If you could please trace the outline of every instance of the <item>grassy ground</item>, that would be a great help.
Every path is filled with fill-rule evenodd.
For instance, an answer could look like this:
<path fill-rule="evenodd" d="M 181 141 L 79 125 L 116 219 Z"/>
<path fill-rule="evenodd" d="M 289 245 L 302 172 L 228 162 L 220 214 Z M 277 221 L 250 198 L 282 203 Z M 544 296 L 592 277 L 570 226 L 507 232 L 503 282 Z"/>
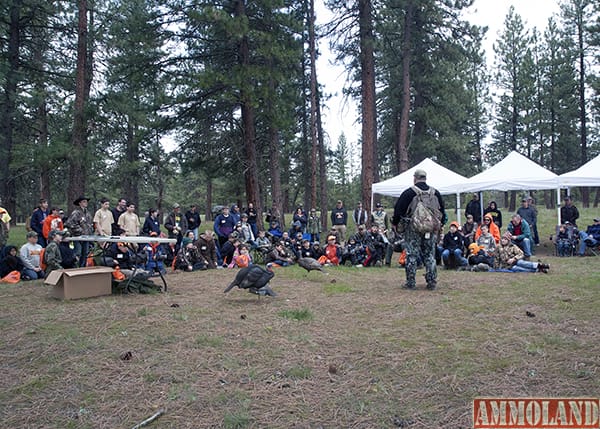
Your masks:
<path fill-rule="evenodd" d="M 280 296 L 262 299 L 234 288 L 227 296 L 221 293 L 236 273 L 228 270 L 168 274 L 169 293 L 155 295 L 113 296 L 68 302 L 48 298 L 48 288 L 39 282 L 0 286 L 2 338 L 0 342 L 0 420 L 5 428 L 128 428 L 163 408 L 167 411 L 149 427 L 172 428 L 466 428 L 471 427 L 471 400 L 477 396 L 596 396 L 600 390 L 599 275 L 596 258 L 558 258 L 551 256 L 551 244 L 545 243 L 538 251 L 551 266 L 550 274 L 471 273 L 440 270 L 438 291 L 424 291 L 425 282 L 419 271 L 417 291 L 401 290 L 405 272 L 397 268 L 331 268 L 328 276 L 315 271 L 307 275 L 298 267 L 280 268 L 271 284 Z"/>

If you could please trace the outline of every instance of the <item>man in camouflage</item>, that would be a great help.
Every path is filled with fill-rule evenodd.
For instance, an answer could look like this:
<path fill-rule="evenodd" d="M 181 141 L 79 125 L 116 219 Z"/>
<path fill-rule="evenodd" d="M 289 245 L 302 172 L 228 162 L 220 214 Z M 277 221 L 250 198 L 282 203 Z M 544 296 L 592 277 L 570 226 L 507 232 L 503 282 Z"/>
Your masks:
<path fill-rule="evenodd" d="M 437 273 L 435 257 L 435 249 L 439 232 L 429 233 L 419 233 L 414 229 L 410 220 L 411 214 L 409 210 L 413 201 L 417 194 L 412 187 L 407 189 L 401 194 L 396 203 L 392 220 L 393 227 L 404 232 L 405 244 L 407 253 L 406 264 L 406 283 L 404 288 L 412 290 L 416 288 L 416 276 L 417 266 L 419 258 L 423 261 L 426 271 L 425 277 L 428 290 L 434 290 L 437 285 Z M 420 168 L 414 171 L 414 183 L 420 190 L 428 192 L 430 188 L 426 181 L 426 172 Z M 437 198 L 439 206 L 439 211 L 442 217 L 440 220 L 442 224 L 446 221 L 446 217 L 443 200 L 439 191 L 435 190 L 435 197 Z"/>

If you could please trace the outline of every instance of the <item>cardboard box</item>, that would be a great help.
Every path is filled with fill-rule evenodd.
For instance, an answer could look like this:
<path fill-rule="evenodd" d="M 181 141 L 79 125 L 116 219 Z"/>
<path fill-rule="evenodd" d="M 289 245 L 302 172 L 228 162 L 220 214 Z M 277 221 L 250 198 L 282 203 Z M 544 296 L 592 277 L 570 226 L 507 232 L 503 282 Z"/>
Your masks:
<path fill-rule="evenodd" d="M 112 288 L 111 286 L 113 269 L 108 267 L 85 267 L 79 268 L 52 271 L 45 280 L 45 284 L 54 285 L 50 296 L 60 299 L 76 299 L 93 297 L 112 294 Z"/>

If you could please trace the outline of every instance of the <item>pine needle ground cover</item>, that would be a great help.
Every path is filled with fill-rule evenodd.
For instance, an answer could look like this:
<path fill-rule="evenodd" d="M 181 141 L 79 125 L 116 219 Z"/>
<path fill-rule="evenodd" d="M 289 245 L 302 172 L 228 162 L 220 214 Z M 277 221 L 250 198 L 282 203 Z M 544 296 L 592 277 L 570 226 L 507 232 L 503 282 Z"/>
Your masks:
<path fill-rule="evenodd" d="M 163 408 L 166 412 L 151 425 L 162 428 L 340 428 L 435 428 L 470 428 L 472 398 L 479 396 L 569 396 L 597 395 L 600 391 L 599 274 L 596 258 L 549 258 L 551 274 L 519 274 L 440 271 L 439 290 L 426 292 L 420 270 L 417 292 L 401 290 L 405 272 L 398 268 L 330 268 L 329 276 L 315 271 L 307 275 L 297 267 L 280 268 L 272 282 L 278 298 L 258 297 L 236 288 L 226 295 L 221 292 L 236 272 L 228 270 L 168 274 L 170 288 L 167 294 L 114 296 L 67 302 L 48 298 L 48 288 L 36 282 L 0 286 L 2 340 L 1 344 L 0 419 L 6 428 L 130 428 Z"/>

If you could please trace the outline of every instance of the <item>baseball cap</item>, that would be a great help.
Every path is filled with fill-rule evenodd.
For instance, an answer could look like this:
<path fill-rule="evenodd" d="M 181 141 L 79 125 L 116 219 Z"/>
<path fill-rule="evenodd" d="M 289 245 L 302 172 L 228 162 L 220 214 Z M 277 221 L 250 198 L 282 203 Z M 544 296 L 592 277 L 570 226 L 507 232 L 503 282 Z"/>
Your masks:
<path fill-rule="evenodd" d="M 414 177 L 417 178 L 426 178 L 427 176 L 427 174 L 425 170 L 421 169 L 416 169 L 414 173 Z"/>

